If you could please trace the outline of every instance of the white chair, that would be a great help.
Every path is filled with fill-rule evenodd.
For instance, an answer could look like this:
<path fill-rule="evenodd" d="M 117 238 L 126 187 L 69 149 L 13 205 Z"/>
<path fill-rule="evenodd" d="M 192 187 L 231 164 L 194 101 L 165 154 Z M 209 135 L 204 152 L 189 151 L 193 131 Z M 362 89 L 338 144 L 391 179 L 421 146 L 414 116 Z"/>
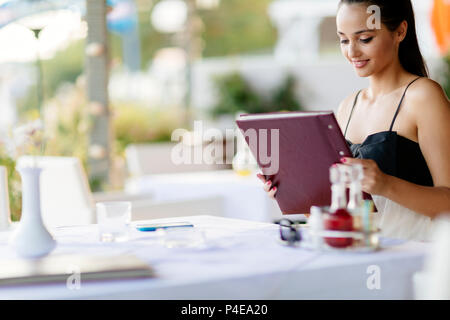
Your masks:
<path fill-rule="evenodd" d="M 229 169 L 231 165 L 221 164 L 206 164 L 203 160 L 201 164 L 175 164 L 171 157 L 172 151 L 176 143 L 150 143 L 146 144 L 132 144 L 128 145 L 125 151 L 127 167 L 131 178 L 152 174 L 173 173 L 214 170 Z M 197 150 L 206 147 L 201 145 L 193 146 L 183 145 L 183 151 L 191 154 L 193 159 L 194 152 Z M 218 147 L 223 148 L 222 142 L 220 142 Z M 224 151 L 224 157 L 226 151 Z"/>
<path fill-rule="evenodd" d="M 216 196 L 214 197 L 205 197 L 193 199 L 157 201 L 158 200 L 144 200 L 132 202 L 132 220 L 141 220 L 188 216 L 201 215 L 209 215 L 223 217 L 224 199 L 220 196 Z"/>
<path fill-rule="evenodd" d="M 70 157 L 39 157 L 23 156 L 18 159 L 17 166 L 27 166 L 34 165 L 34 160 L 39 167 L 44 169 L 41 174 L 40 186 L 41 198 L 41 209 L 44 223 L 49 226 L 74 225 L 90 224 L 95 222 L 93 211 L 94 205 L 94 200 L 91 193 L 86 175 L 78 159 Z"/>
<path fill-rule="evenodd" d="M 95 208 L 95 203 L 102 201 L 132 201 L 132 220 L 138 220 L 182 216 L 200 215 L 205 214 L 221 216 L 223 205 L 221 197 L 211 197 L 177 201 L 159 201 L 152 199 L 151 194 L 131 194 L 120 192 L 91 193 L 85 171 L 78 158 L 70 157 L 39 157 L 23 156 L 18 159 L 18 167 L 36 164 L 43 169 L 40 183 L 41 191 L 41 209 L 44 222 L 47 226 L 61 226 L 80 225 L 96 223 Z"/>

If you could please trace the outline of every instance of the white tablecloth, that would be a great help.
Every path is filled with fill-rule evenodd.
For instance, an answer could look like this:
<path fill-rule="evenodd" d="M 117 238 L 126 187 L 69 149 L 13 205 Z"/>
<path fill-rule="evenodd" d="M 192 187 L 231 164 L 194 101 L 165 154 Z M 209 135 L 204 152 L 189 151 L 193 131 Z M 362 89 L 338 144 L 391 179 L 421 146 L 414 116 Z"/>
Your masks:
<path fill-rule="evenodd" d="M 270 199 L 264 191 L 262 182 L 254 174 L 247 176 L 241 176 L 237 174 L 232 170 L 221 170 L 219 171 L 212 171 L 185 173 L 161 174 L 156 174 L 129 179 L 126 184 L 126 191 L 130 193 L 151 193 L 158 200 L 175 200 L 190 199 L 198 197 L 218 196 L 222 196 L 224 200 L 223 216 L 231 218 L 239 218 L 253 221 L 270 222 L 281 217 L 281 212 L 275 200 Z"/>
<path fill-rule="evenodd" d="M 208 216 L 195 216 L 181 219 L 190 221 L 199 229 L 205 231 L 207 246 L 202 248 L 166 248 L 155 240 L 155 234 L 132 231 L 131 240 L 125 243 L 102 244 L 97 241 L 97 225 L 54 229 L 53 233 L 59 243 L 53 254 L 106 254 L 133 253 L 154 267 L 157 276 L 153 278 L 90 283 L 81 281 L 81 289 L 72 291 L 63 284 L 11 287 L 0 287 L 0 299 L 209 299 L 413 299 L 412 274 L 420 269 L 430 244 L 384 239 L 383 250 L 371 253 L 320 253 L 298 248 L 285 247 L 278 243 L 278 227 L 272 224 Z M 368 289 L 367 280 L 371 274 L 367 273 L 369 266 L 377 266 L 380 271 L 380 289 Z M 7 245 L 8 232 L 0 232 L 0 259 L 12 259 L 15 255 Z M 170 218 L 161 221 L 175 221 L 180 219 Z"/>

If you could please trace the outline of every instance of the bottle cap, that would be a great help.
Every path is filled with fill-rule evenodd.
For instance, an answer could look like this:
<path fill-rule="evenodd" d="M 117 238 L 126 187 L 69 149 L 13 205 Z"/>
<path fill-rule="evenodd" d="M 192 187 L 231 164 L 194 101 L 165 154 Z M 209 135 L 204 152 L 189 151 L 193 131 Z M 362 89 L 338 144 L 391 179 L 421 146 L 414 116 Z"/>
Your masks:
<path fill-rule="evenodd" d="M 339 165 L 335 164 L 331 166 L 329 170 L 330 178 L 330 182 L 333 184 L 339 183 L 340 181 L 340 176 Z"/>
<path fill-rule="evenodd" d="M 340 176 L 341 182 L 347 185 L 351 183 L 352 181 L 352 166 L 348 165 L 344 165 L 342 164 L 338 166 L 338 168 L 340 172 Z"/>
<path fill-rule="evenodd" d="M 351 166 L 351 181 L 360 181 L 362 180 L 364 175 L 363 170 L 363 168 L 361 164 L 355 164 Z"/>

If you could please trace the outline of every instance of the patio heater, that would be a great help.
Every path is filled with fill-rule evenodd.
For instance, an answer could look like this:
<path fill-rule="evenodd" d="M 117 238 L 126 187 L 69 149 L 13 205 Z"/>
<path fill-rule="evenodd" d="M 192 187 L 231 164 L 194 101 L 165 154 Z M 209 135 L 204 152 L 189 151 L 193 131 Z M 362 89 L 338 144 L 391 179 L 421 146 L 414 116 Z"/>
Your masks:
<path fill-rule="evenodd" d="M 32 31 L 36 40 L 36 45 L 35 49 L 36 55 L 35 62 L 37 73 L 37 79 L 36 83 L 37 87 L 37 108 L 40 113 L 44 99 L 43 71 L 41 58 L 39 50 L 39 39 L 41 32 L 52 20 L 59 13 L 63 10 L 79 10 L 79 3 L 82 1 L 76 0 L 69 1 L 67 0 L 9 0 L 5 0 L 0 2 L 0 11 L 1 15 L 0 22 L 0 28 L 10 23 L 17 23 L 27 28 Z"/>
<path fill-rule="evenodd" d="M 107 38 L 106 19 L 107 9 L 105 0 L 0 0 L 0 27 L 12 22 L 16 22 L 28 25 L 38 39 L 43 28 L 48 23 L 49 15 L 54 14 L 61 10 L 79 11 L 80 16 L 85 16 L 88 27 L 88 32 L 85 51 L 86 59 L 87 97 L 93 122 L 93 128 L 90 134 L 90 146 L 88 153 L 91 181 L 97 181 L 102 182 L 111 180 L 109 174 L 111 162 L 109 155 L 111 141 L 110 122 L 110 114 L 108 106 L 108 92 L 107 88 L 108 78 Z M 42 107 L 43 93 L 41 58 L 39 57 L 36 62 L 38 67 L 39 109 Z M 46 18 L 41 17 L 45 14 Z"/>
<path fill-rule="evenodd" d="M 41 32 L 44 28 L 46 23 L 46 19 L 39 16 L 33 16 L 29 17 L 25 17 L 16 22 L 23 25 L 32 31 L 36 40 L 36 56 L 35 63 L 37 72 L 37 82 L 36 80 L 37 88 L 36 92 L 37 96 L 37 108 L 40 115 L 44 99 L 44 87 L 43 74 L 42 63 L 39 50 L 39 36 Z"/>

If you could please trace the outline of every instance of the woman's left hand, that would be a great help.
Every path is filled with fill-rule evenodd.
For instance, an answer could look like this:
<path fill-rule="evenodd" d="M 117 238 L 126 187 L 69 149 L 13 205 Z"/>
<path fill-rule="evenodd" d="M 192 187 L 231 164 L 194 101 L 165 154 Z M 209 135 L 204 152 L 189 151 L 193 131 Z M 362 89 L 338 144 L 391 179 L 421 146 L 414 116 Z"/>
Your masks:
<path fill-rule="evenodd" d="M 341 159 L 341 162 L 348 165 L 361 164 L 363 168 L 364 177 L 362 181 L 362 189 L 363 191 L 372 195 L 383 195 L 387 189 L 388 181 L 389 176 L 381 171 L 375 161 L 370 159 L 362 159 L 348 158 L 346 157 Z"/>

